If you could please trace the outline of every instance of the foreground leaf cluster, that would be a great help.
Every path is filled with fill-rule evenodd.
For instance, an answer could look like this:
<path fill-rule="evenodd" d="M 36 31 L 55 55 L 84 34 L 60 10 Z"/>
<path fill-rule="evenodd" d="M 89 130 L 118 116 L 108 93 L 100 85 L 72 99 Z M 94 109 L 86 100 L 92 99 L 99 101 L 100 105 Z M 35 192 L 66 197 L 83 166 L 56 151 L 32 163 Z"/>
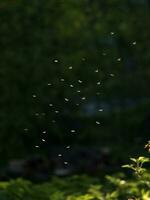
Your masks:
<path fill-rule="evenodd" d="M 38 184 L 34 184 L 26 180 L 21 179 L 13 180 L 9 182 L 0 182 L 0 199 L 3 200 L 120 200 L 120 199 L 124 200 L 134 198 L 132 199 L 144 200 L 148 200 L 150 197 L 150 174 L 145 173 L 142 179 L 142 181 L 138 179 L 126 180 L 124 174 L 119 174 L 115 176 L 106 176 L 106 178 L 103 182 L 97 178 L 93 178 L 86 176 L 75 176 L 63 179 L 54 177 L 50 182 Z"/>

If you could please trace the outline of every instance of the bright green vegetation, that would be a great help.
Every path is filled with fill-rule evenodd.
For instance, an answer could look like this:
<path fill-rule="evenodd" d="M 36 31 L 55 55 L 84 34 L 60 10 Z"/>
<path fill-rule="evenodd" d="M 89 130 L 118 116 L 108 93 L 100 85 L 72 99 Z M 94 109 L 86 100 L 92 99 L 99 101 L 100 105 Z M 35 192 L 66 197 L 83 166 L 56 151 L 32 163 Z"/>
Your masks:
<path fill-rule="evenodd" d="M 3 200 L 121 200 L 126 200 L 131 197 L 136 197 L 140 200 L 148 200 L 150 197 L 150 175 L 146 173 L 144 178 L 145 182 L 140 182 L 142 181 L 136 179 L 130 180 L 126 180 L 123 175 L 113 176 L 114 177 L 107 176 L 105 181 L 103 184 L 100 179 L 92 178 L 85 176 L 76 176 L 69 178 L 62 179 L 58 178 L 53 178 L 49 183 L 37 184 L 32 184 L 31 182 L 19 179 L 11 181 L 8 183 L 0 183 L 0 199 Z"/>
<path fill-rule="evenodd" d="M 0 183 L 0 199 L 3 200 L 125 200 L 129 199 L 136 200 L 150 200 L 150 171 L 143 167 L 145 163 L 150 163 L 150 158 L 141 156 L 137 158 L 131 158 L 132 164 L 127 165 L 122 166 L 124 167 L 132 169 L 134 173 L 132 178 L 127 179 L 124 174 L 119 174 L 112 176 L 106 176 L 105 180 L 101 180 L 97 178 L 92 178 L 84 175 L 80 176 L 75 176 L 62 179 L 56 177 L 52 178 L 49 183 L 36 184 L 32 184 L 31 182 L 24 180 L 20 179 L 16 180 L 13 180 L 9 182 L 5 182 Z M 150 151 L 150 142 L 145 146 L 149 153 Z"/>

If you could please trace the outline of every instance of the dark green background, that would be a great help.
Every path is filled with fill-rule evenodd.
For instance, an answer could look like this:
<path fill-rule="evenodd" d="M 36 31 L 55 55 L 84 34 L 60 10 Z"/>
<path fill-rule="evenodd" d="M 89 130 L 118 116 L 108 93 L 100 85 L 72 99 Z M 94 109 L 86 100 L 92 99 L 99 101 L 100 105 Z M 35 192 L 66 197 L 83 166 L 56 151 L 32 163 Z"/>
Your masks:
<path fill-rule="evenodd" d="M 0 95 L 0 156 L 6 159 L 14 157 L 20 157 L 37 152 L 34 145 L 40 145 L 40 151 L 46 153 L 52 145 L 61 146 L 70 145 L 111 146 L 117 151 L 125 152 L 135 147 L 141 148 L 149 137 L 150 103 L 150 94 L 149 90 L 150 74 L 149 62 L 150 62 L 149 44 L 150 34 L 150 2 L 145 0 L 70 0 L 33 0 L 29 1 L 23 0 L 1 0 L 0 5 Z M 97 103 L 97 110 L 102 107 L 104 112 L 95 112 L 91 115 L 87 113 L 84 106 L 89 103 Z M 44 129 L 47 131 L 46 138 L 47 142 L 43 145 L 41 141 Z M 80 97 L 86 96 L 86 100 L 79 106 L 74 105 L 81 101 Z M 71 134 L 70 129 L 76 129 L 78 134 Z M 54 103 L 54 108 L 49 108 L 49 103 Z M 95 121 L 101 121 L 101 126 L 96 125 Z M 95 85 L 99 81 L 103 82 L 101 86 Z M 64 101 L 65 97 L 70 99 L 69 103 Z M 81 88 L 81 95 L 75 91 Z M 71 70 L 67 69 L 70 65 L 74 68 Z M 99 67 L 99 73 L 93 72 Z M 83 81 L 82 85 L 78 83 L 79 79 Z M 59 114 L 54 113 L 55 110 L 60 110 Z M 59 80 L 64 77 L 65 83 Z M 31 96 L 36 93 L 37 99 Z M 70 84 L 74 84 L 74 88 L 69 87 Z M 121 57 L 120 63 L 116 60 Z M 52 83 L 52 86 L 48 86 L 47 83 Z M 56 124 L 51 121 L 56 119 Z M 58 59 L 58 63 L 53 62 Z M 39 116 L 34 115 L 39 112 Z M 25 131 L 26 127 L 30 130 Z M 114 31 L 114 35 L 110 34 Z M 114 74 L 113 78 L 110 74 Z"/>

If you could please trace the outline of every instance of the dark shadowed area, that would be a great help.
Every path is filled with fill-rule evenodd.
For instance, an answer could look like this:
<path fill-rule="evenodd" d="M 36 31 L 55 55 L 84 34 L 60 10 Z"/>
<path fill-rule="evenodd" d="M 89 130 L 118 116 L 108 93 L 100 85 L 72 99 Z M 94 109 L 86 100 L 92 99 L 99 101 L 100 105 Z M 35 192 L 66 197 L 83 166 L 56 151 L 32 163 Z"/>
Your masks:
<path fill-rule="evenodd" d="M 36 182 L 49 180 L 52 176 L 65 177 L 71 175 L 79 175 L 86 174 L 93 177 L 102 177 L 106 174 L 111 174 L 121 169 L 121 165 L 127 162 L 129 156 L 135 156 L 142 152 L 144 144 L 148 141 L 150 133 L 150 69 L 149 65 L 150 61 L 149 43 L 150 37 L 150 0 L 144 0 L 49 0 L 0 0 L 0 93 L 0 180 L 7 180 L 11 178 L 21 177 Z M 59 200 L 64 200 L 61 194 L 57 194 Z M 59 182 L 56 177 L 54 184 Z M 67 200 L 77 200 L 69 197 Z M 58 200 L 55 196 L 51 200 Z"/>

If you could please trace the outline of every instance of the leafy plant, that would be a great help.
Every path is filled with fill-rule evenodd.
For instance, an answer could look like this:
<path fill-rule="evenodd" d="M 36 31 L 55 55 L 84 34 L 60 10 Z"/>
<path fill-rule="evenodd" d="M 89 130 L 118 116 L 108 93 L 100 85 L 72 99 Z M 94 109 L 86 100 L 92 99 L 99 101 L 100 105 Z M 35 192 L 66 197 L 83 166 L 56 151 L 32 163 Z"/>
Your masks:
<path fill-rule="evenodd" d="M 149 172 L 144 166 L 145 163 L 150 163 L 150 159 L 149 157 L 141 156 L 137 158 L 131 158 L 129 159 L 133 162 L 130 164 L 122 166 L 125 168 L 128 168 L 132 170 L 136 176 L 138 178 L 134 181 L 137 183 L 137 187 L 139 188 L 139 194 L 140 192 L 139 198 L 145 200 L 146 200 L 150 199 L 150 181 Z M 145 149 L 150 153 L 150 141 L 145 145 Z"/>

